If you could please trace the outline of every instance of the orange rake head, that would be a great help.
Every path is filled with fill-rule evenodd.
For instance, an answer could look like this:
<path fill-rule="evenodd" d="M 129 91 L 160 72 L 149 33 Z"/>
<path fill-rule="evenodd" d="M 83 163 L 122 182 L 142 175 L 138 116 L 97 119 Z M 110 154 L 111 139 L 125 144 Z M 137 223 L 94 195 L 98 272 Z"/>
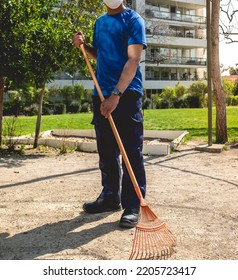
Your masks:
<path fill-rule="evenodd" d="M 171 256 L 174 250 L 173 246 L 176 246 L 176 239 L 174 235 L 170 231 L 167 227 L 165 223 L 160 220 L 147 205 L 143 205 L 140 209 L 140 219 L 138 225 L 136 226 L 136 230 L 132 248 L 131 254 L 129 258 L 131 260 L 157 260 L 166 259 Z"/>

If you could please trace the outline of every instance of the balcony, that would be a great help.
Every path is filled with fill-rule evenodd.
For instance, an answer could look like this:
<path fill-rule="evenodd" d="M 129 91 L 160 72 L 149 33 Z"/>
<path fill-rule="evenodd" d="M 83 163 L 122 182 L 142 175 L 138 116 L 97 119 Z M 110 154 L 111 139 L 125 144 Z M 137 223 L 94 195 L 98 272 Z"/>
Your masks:
<path fill-rule="evenodd" d="M 81 75 L 80 74 L 78 71 L 73 75 L 70 74 L 70 73 L 63 71 L 61 71 L 59 72 L 54 75 L 54 79 L 59 80 L 91 80 L 91 77 L 85 77 Z"/>
<path fill-rule="evenodd" d="M 151 36 L 149 37 L 157 36 L 174 37 L 184 38 L 201 39 L 206 39 L 206 37 L 202 30 L 201 31 L 196 33 L 194 30 L 190 31 L 186 31 L 185 29 L 181 31 L 177 30 L 173 30 L 172 28 L 167 31 L 163 30 L 157 30 L 157 26 L 155 26 L 155 28 L 146 27 L 146 35 Z"/>
<path fill-rule="evenodd" d="M 147 18 L 154 19 L 168 20 L 173 21 L 185 22 L 197 24 L 205 24 L 206 22 L 206 17 L 200 16 L 190 15 L 175 13 L 159 11 L 153 10 L 153 6 L 149 7 L 151 8 L 146 8 L 145 11 L 145 15 Z"/>
<path fill-rule="evenodd" d="M 148 55 L 146 55 L 145 60 L 146 63 L 149 64 L 160 64 L 165 65 L 163 64 L 170 65 L 174 65 L 193 66 L 201 66 L 206 67 L 206 60 L 205 58 L 191 57 L 178 57 L 176 58 L 159 55 L 154 56 Z"/>
<path fill-rule="evenodd" d="M 196 71 L 192 71 L 192 69 L 187 69 L 185 70 L 190 70 L 187 72 L 182 71 L 184 70 L 178 70 L 178 69 L 174 72 L 168 71 L 170 70 L 164 71 L 157 71 L 152 69 L 154 68 L 147 68 L 145 74 L 145 81 L 169 81 L 173 82 L 174 81 L 176 85 L 177 80 L 178 81 L 183 81 L 192 82 L 201 80 L 205 80 L 205 77 L 199 76 L 197 72 Z M 168 84 L 168 86 L 171 86 L 171 84 Z"/>

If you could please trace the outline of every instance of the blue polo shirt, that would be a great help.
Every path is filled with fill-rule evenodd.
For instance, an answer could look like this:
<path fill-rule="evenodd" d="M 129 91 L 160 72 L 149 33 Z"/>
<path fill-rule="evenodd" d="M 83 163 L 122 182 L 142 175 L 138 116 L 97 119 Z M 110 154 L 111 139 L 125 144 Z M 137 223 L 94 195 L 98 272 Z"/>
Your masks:
<path fill-rule="evenodd" d="M 96 76 L 104 96 L 109 96 L 117 83 L 118 83 L 121 73 L 128 58 L 127 51 L 128 45 L 137 44 L 142 44 L 146 49 L 146 39 L 144 22 L 140 15 L 134 11 L 128 8 L 119 13 L 114 15 L 109 15 L 106 13 L 97 19 L 94 28 L 93 42 L 92 46 L 97 49 L 97 59 Z M 143 95 L 142 76 L 139 66 L 133 79 L 127 89 L 137 91 L 139 95 Z M 98 95 L 95 87 L 93 94 L 94 96 Z"/>

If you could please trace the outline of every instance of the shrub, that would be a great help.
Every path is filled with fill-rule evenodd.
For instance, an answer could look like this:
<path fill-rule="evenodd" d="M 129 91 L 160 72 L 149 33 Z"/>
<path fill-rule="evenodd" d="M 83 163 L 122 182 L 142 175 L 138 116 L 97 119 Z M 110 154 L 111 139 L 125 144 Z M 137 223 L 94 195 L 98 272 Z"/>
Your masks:
<path fill-rule="evenodd" d="M 177 84 L 175 87 L 175 97 L 173 99 L 173 104 L 174 108 L 186 108 L 187 106 L 186 98 L 188 90 L 186 86 L 185 85 Z"/>
<path fill-rule="evenodd" d="M 84 102 L 81 107 L 80 112 L 83 113 L 90 112 L 91 110 L 91 106 L 89 102 Z"/>
<path fill-rule="evenodd" d="M 16 135 L 17 127 L 17 123 L 18 119 L 15 117 L 6 117 L 8 118 L 4 118 L 3 127 L 3 132 L 5 145 L 7 146 L 8 151 L 14 151 L 16 146 L 18 142 L 18 139 L 14 136 L 18 136 Z"/>
<path fill-rule="evenodd" d="M 80 101 L 76 100 L 73 100 L 68 107 L 67 111 L 71 113 L 78 113 L 80 110 L 81 105 Z"/>
<path fill-rule="evenodd" d="M 230 105 L 233 106 L 237 106 L 238 104 L 238 95 L 234 96 L 230 96 Z"/>
<path fill-rule="evenodd" d="M 85 94 L 87 93 L 84 89 L 82 84 L 77 84 L 75 85 L 68 85 L 63 87 L 61 91 L 61 94 L 63 98 L 63 102 L 66 106 L 66 111 L 68 112 L 75 113 L 79 112 L 81 107 L 81 103 L 84 98 Z"/>
<path fill-rule="evenodd" d="M 207 85 L 205 82 L 199 81 L 195 81 L 197 82 L 192 83 L 189 88 L 188 91 L 189 93 L 186 99 L 187 99 L 188 107 L 191 108 L 202 108 L 206 106 L 207 106 L 207 100 L 206 96 L 207 92 Z"/>
<path fill-rule="evenodd" d="M 143 98 L 143 102 L 142 107 L 143 111 L 145 109 L 147 109 L 151 108 L 151 99 L 147 98 L 149 97 L 144 97 L 146 98 Z"/>
<path fill-rule="evenodd" d="M 5 105 L 4 106 L 4 115 L 9 115 L 17 117 L 21 112 L 23 102 L 22 101 L 22 95 L 20 91 L 14 90 L 10 90 L 12 91 L 8 91 L 8 94 L 7 92 L 9 98 Z"/>
<path fill-rule="evenodd" d="M 173 107 L 173 103 L 175 96 L 175 89 L 171 87 L 166 87 L 162 92 L 160 96 L 162 100 L 161 99 L 160 106 L 162 108 L 173 108 L 174 106 Z"/>
<path fill-rule="evenodd" d="M 53 110 L 54 114 L 66 114 L 66 105 L 62 103 L 57 103 L 55 104 L 54 105 Z"/>
<path fill-rule="evenodd" d="M 23 114 L 27 116 L 33 116 L 37 114 L 38 106 L 37 104 L 32 104 L 28 106 L 25 106 L 23 109 Z"/>
<path fill-rule="evenodd" d="M 152 109 L 159 109 L 160 107 L 161 99 L 159 95 L 157 94 L 152 94 L 151 96 L 152 106 L 151 104 Z"/>
<path fill-rule="evenodd" d="M 62 99 L 61 93 L 61 89 L 60 86 L 59 86 L 55 84 L 51 86 L 48 90 L 49 101 L 50 100 L 54 101 L 57 100 Z"/>
<path fill-rule="evenodd" d="M 238 80 L 236 80 L 234 86 L 233 90 L 233 94 L 234 96 L 238 96 Z"/>

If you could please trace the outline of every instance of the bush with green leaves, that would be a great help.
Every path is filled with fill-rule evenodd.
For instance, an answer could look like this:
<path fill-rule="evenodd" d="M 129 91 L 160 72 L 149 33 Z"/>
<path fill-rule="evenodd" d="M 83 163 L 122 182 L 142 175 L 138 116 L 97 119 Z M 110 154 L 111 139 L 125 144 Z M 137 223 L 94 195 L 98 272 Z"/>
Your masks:
<path fill-rule="evenodd" d="M 49 88 L 49 101 L 53 110 L 54 114 L 70 113 L 89 112 L 91 111 L 92 98 L 91 96 L 92 94 L 92 90 L 85 90 L 82 84 L 76 84 L 74 85 L 68 85 L 61 88 L 56 85 L 53 85 L 53 86 Z"/>
<path fill-rule="evenodd" d="M 53 114 L 66 114 L 66 106 L 65 104 L 60 102 L 57 102 L 52 105 Z"/>
<path fill-rule="evenodd" d="M 145 109 L 150 109 L 151 108 L 151 104 L 152 104 L 150 97 L 149 99 L 145 94 L 143 97 L 142 103 L 143 101 L 142 107 L 143 111 Z"/>
<path fill-rule="evenodd" d="M 80 113 L 87 113 L 91 111 L 91 104 L 88 102 L 84 102 L 81 106 Z"/>
<path fill-rule="evenodd" d="M 234 96 L 238 96 L 238 79 L 237 79 L 234 84 L 233 93 Z"/>
<path fill-rule="evenodd" d="M 154 109 L 158 109 L 160 108 L 161 98 L 159 94 L 151 94 L 151 108 Z"/>
<path fill-rule="evenodd" d="M 19 131 L 18 123 L 18 119 L 15 117 L 5 117 L 3 123 L 3 129 L 4 143 L 9 151 L 14 151 L 17 144 L 18 144 L 19 140 L 16 136 L 18 136 L 17 133 L 17 131 Z"/>
<path fill-rule="evenodd" d="M 205 82 L 201 81 L 197 81 L 193 83 L 192 83 L 188 89 L 188 94 L 186 98 L 187 99 L 187 103 L 189 108 L 202 108 L 207 106 L 207 91 L 208 93 L 207 85 Z"/>
<path fill-rule="evenodd" d="M 80 100 L 72 100 L 72 101 L 68 107 L 67 110 L 68 108 L 68 112 L 73 113 L 79 113 L 81 108 L 81 104 Z"/>
<path fill-rule="evenodd" d="M 84 90 L 82 102 L 81 100 L 81 107 L 80 112 L 91 112 L 92 110 L 92 90 Z"/>
<path fill-rule="evenodd" d="M 20 114 L 22 105 L 22 95 L 20 91 L 14 90 L 12 90 L 7 92 L 8 100 L 5 102 L 4 107 L 4 115 L 13 116 L 17 117 Z"/>
<path fill-rule="evenodd" d="M 175 95 L 173 99 L 173 104 L 174 108 L 186 108 L 187 106 L 186 102 L 186 98 L 188 90 L 186 86 L 178 83 L 179 84 L 176 84 L 174 91 L 175 91 Z"/>
<path fill-rule="evenodd" d="M 233 106 L 237 106 L 238 104 L 238 95 L 234 95 L 236 96 L 230 96 L 230 104 L 228 105 Z"/>
<path fill-rule="evenodd" d="M 37 107 L 39 92 L 35 87 L 29 86 L 28 86 L 15 90 L 9 90 L 5 93 L 6 99 L 4 103 L 4 115 L 8 116 L 12 116 L 12 115 L 16 117 L 19 115 L 27 115 L 31 116 L 36 114 L 37 112 Z"/>
<path fill-rule="evenodd" d="M 64 86 L 61 90 L 61 95 L 63 99 L 63 102 L 66 106 L 66 111 L 71 113 L 75 113 L 79 112 L 79 110 L 83 94 L 84 90 L 83 86 L 81 85 L 74 85 L 76 86 L 70 85 L 66 85 L 68 86 Z"/>
<path fill-rule="evenodd" d="M 231 105 L 231 101 L 233 94 L 235 85 L 234 83 L 230 81 L 225 78 L 223 80 L 223 88 L 226 95 L 226 105 L 229 105 L 227 106 Z"/>

